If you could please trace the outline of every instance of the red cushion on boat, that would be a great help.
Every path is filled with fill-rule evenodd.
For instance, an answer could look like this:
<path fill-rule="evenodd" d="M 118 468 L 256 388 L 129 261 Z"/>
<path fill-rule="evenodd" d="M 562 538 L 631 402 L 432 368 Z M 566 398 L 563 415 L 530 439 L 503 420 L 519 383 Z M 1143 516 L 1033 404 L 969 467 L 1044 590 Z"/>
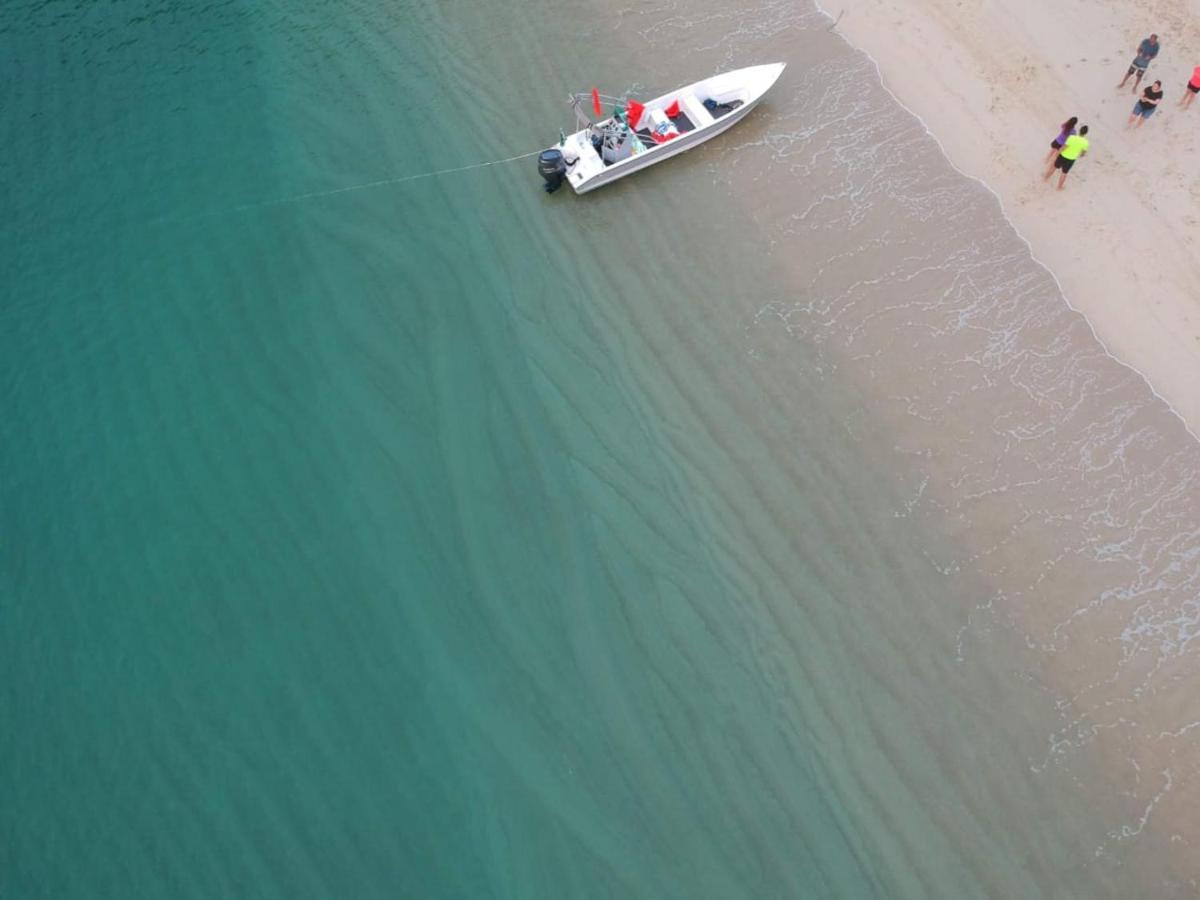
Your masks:
<path fill-rule="evenodd" d="M 628 123 L 631 128 L 636 129 L 644 111 L 644 105 L 636 100 L 628 99 L 626 109 Z"/>
<path fill-rule="evenodd" d="M 664 111 L 669 118 L 674 118 L 680 115 L 680 104 L 678 99 L 675 99 Z"/>

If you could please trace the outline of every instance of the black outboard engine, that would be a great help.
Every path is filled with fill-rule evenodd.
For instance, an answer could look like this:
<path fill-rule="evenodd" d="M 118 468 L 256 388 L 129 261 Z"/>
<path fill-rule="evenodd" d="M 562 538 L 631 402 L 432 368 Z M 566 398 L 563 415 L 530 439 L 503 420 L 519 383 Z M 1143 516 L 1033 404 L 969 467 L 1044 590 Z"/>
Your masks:
<path fill-rule="evenodd" d="M 567 170 L 567 165 L 562 152 L 558 149 L 552 148 L 541 152 L 538 158 L 538 170 L 545 182 L 544 188 L 548 193 L 552 193 L 560 187 L 565 177 Z"/>

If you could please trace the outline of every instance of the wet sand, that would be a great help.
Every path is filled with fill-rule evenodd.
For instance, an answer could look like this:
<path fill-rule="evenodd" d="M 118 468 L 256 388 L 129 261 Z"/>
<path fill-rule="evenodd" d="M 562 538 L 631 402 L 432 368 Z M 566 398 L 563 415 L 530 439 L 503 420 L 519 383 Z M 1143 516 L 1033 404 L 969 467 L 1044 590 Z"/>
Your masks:
<path fill-rule="evenodd" d="M 1132 54 L 1133 31 L 1088 68 L 1072 48 L 1106 30 L 1081 18 L 1092 6 L 1074 5 L 1031 38 L 1015 5 L 925 3 L 910 7 L 850 2 L 838 30 L 880 59 L 883 80 L 929 127 L 953 162 L 995 189 L 1042 269 L 1019 236 L 996 225 L 978 193 L 947 183 L 935 209 L 913 195 L 928 172 L 909 154 L 909 171 L 896 162 L 897 122 L 856 123 L 823 140 L 876 171 L 863 183 L 852 175 L 781 228 L 805 236 L 803 256 L 831 254 L 836 242 L 848 247 L 817 272 L 799 272 L 803 301 L 766 309 L 800 339 L 819 339 L 838 375 L 860 379 L 876 399 L 870 408 L 895 428 L 895 449 L 920 471 L 903 514 L 929 528 L 946 528 L 970 549 L 960 557 L 929 559 L 947 578 L 982 577 L 994 592 L 966 614 L 960 648 L 965 660 L 1000 629 L 1021 634 L 1032 653 L 1026 673 L 1054 693 L 1062 720 L 1033 769 L 1067 771 L 1085 750 L 1102 758 L 1108 783 L 1081 783 L 1082 792 L 1117 791 L 1129 816 L 1094 847 L 1098 858 L 1122 848 L 1166 846 L 1177 877 L 1195 887 L 1200 836 L 1200 714 L 1195 637 L 1200 625 L 1200 447 L 1174 412 L 1194 426 L 1200 405 L 1195 279 L 1200 278 L 1191 219 L 1200 185 L 1179 161 L 1196 151 L 1191 111 L 1164 110 L 1137 133 L 1120 134 L 1132 99 L 1113 90 Z M 1057 122 L 1073 111 L 1092 124 L 1093 149 L 1059 194 L 1041 182 L 1041 159 Z M 844 72 L 808 75 L 812 117 L 850 89 Z M 1157 25 L 1166 48 L 1151 69 L 1152 77 L 1183 69 L 1178 36 Z M 792 173 L 812 170 L 807 133 L 789 145 L 785 154 Z M 1067 86 L 1061 107 L 1051 107 L 1049 85 Z M 859 83 L 875 80 L 874 64 L 865 63 Z M 1154 161 L 1144 178 L 1136 173 L 1138 159 Z M 877 228 L 890 215 L 897 224 L 890 233 Z M 1172 408 L 1153 396 L 1141 373 Z"/>
<path fill-rule="evenodd" d="M 1200 189 L 1200 105 L 1181 111 L 1177 106 L 1194 66 L 1200 63 L 1199 5 L 1185 0 L 1109 4 L 1091 0 L 1073 0 L 1049 6 L 1022 0 L 988 3 L 954 0 L 827 0 L 823 5 L 830 16 L 842 15 L 836 30 L 878 61 L 885 85 L 928 126 L 957 168 L 982 180 L 1000 196 L 1007 215 L 1060 282 L 1069 302 L 1085 315 L 1101 341 L 1118 359 L 1140 372 L 1197 433 L 1200 427 Z M 1139 129 L 1126 129 L 1133 102 L 1132 81 L 1117 89 L 1140 41 L 1154 31 L 1163 46 L 1138 91 L 1161 78 L 1165 95 L 1156 114 Z M 1042 180 L 1043 160 L 1060 123 L 1073 114 L 1090 127 L 1091 148 L 1059 192 Z"/>

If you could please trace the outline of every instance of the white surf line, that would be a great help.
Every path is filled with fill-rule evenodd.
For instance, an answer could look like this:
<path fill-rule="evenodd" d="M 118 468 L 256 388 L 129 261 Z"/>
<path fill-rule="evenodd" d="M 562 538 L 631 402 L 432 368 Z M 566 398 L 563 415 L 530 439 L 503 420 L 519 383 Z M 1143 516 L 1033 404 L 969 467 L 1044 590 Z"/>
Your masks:
<path fill-rule="evenodd" d="M 1001 196 L 983 180 L 960 169 L 950 158 L 943 144 L 921 116 L 901 101 L 885 82 L 878 61 L 867 51 L 855 45 L 832 27 L 827 29 L 834 32 L 851 48 L 867 57 L 876 69 L 880 85 L 897 104 L 915 118 L 937 145 L 946 160 L 956 172 L 981 185 L 995 197 L 1000 207 L 1002 215 L 1016 234 L 1026 245 L 1034 262 L 1050 275 L 1068 307 L 1083 319 L 1095 339 L 1106 355 L 1141 378 L 1155 397 L 1162 401 L 1167 408 L 1181 423 L 1186 432 L 1199 444 L 1200 435 L 1190 427 L 1187 421 L 1163 395 L 1158 392 L 1146 374 L 1132 364 L 1114 354 L 1100 337 L 1089 317 L 1072 302 L 1053 270 L 1036 255 L 1032 245 L 1008 214 Z M 813 0 L 819 11 L 827 18 L 833 18 L 821 4 L 820 0 Z"/>
<path fill-rule="evenodd" d="M 1183 727 L 1174 731 L 1161 731 L 1158 738 L 1179 738 L 1196 728 L 1200 726 L 1200 721 L 1194 721 Z"/>
<path fill-rule="evenodd" d="M 1172 770 L 1168 768 L 1159 772 L 1165 779 L 1164 785 L 1148 802 L 1135 827 L 1128 825 L 1122 825 L 1120 829 L 1115 829 L 1109 832 L 1108 836 L 1111 840 L 1120 841 L 1140 835 L 1146 827 L 1157 804 L 1171 791 L 1173 784 Z M 1095 852 L 1096 857 L 1101 855 L 1105 846 L 1103 843 Z"/>

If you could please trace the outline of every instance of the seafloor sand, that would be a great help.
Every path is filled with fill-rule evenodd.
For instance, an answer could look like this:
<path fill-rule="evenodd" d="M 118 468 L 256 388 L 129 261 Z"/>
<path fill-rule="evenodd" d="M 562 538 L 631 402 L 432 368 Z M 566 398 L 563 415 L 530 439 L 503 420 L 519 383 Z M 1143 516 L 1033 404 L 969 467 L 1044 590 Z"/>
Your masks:
<path fill-rule="evenodd" d="M 1142 373 L 1196 433 L 1200 427 L 1200 166 L 1200 102 L 1182 113 L 1176 105 L 1194 65 L 1200 64 L 1200 4 L 1194 0 L 1139 0 L 1121 5 L 1094 0 L 1066 0 L 1053 4 L 1015 0 L 823 0 L 828 14 L 844 13 L 837 30 L 879 62 L 885 84 L 926 123 L 956 165 L 995 189 L 1020 232 L 1060 281 L 1070 302 L 1086 315 L 1100 339 L 1113 354 Z M 1138 131 L 1124 130 L 1134 99 L 1129 88 L 1115 90 L 1140 40 L 1153 30 L 1163 46 L 1146 79 L 1162 78 L 1166 95 L 1157 114 Z M 1072 114 L 1090 126 L 1091 152 L 1075 169 L 1061 194 L 1041 180 L 1044 156 L 1060 122 Z"/>
<path fill-rule="evenodd" d="M 0 239 L 13 287 L 0 334 L 0 516 L 6 540 L 0 571 L 0 894 L 24 897 L 298 895 L 728 897 L 1195 897 L 1162 860 L 1196 857 L 1196 661 L 1200 643 L 1200 446 L 1132 372 L 1104 354 L 978 183 L 962 177 L 809 3 L 478 4 L 292 2 L 285 10 L 216 3 L 133 20 L 120 5 L 24 3 L 5 18 L 14 203 Z M 531 164 L 404 178 L 531 150 L 569 116 L 561 91 L 592 85 L 657 93 L 710 72 L 778 58 L 791 65 L 762 108 L 735 129 L 670 163 L 584 198 L 542 194 Z"/>

